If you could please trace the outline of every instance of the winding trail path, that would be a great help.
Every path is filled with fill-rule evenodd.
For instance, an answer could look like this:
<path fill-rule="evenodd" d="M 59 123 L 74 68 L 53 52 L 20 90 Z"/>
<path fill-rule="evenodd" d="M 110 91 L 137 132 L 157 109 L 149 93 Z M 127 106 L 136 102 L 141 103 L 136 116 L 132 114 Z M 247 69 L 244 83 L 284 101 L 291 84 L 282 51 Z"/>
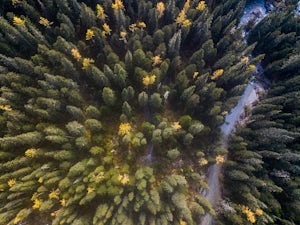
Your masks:
<path fill-rule="evenodd" d="M 244 107 L 247 105 L 251 106 L 259 97 L 258 92 L 263 91 L 263 87 L 258 83 L 250 82 L 247 86 L 237 105 L 233 108 L 227 116 L 226 116 L 224 124 L 220 127 L 222 134 L 222 141 L 223 139 L 222 147 L 227 148 L 229 135 L 233 132 L 235 128 L 237 123 L 241 121 L 244 113 Z M 219 177 L 221 170 L 222 164 L 214 164 L 209 167 L 208 171 L 208 175 L 207 182 L 209 186 L 209 189 L 204 191 L 202 194 L 211 204 L 215 208 L 221 199 L 221 189 Z M 201 225 L 209 225 L 214 224 L 214 218 L 209 214 L 207 214 L 203 217 Z"/>
<path fill-rule="evenodd" d="M 247 86 L 243 94 L 236 105 L 225 118 L 224 124 L 220 127 L 222 135 L 222 147 L 227 148 L 228 146 L 228 138 L 232 132 L 234 132 L 236 125 L 243 119 L 244 115 L 244 109 L 246 105 L 251 106 L 259 97 L 258 93 L 264 90 L 263 83 L 250 81 Z M 214 209 L 222 199 L 221 191 L 221 187 L 219 178 L 222 168 L 222 164 L 213 164 L 208 169 L 208 174 L 207 181 L 209 188 L 208 190 L 204 190 L 201 194 L 208 200 Z M 240 26 L 246 25 L 250 20 L 255 19 L 256 24 L 261 20 L 267 15 L 263 0 L 257 0 L 251 2 L 245 7 L 244 11 L 244 15 L 241 17 Z M 214 219 L 212 215 L 206 214 L 202 219 L 201 225 L 214 225 Z M 257 65 L 257 69 L 262 66 Z M 246 37 L 244 36 L 246 44 Z M 257 70 L 256 73 L 260 73 Z M 255 77 L 255 74 L 252 76 Z"/>

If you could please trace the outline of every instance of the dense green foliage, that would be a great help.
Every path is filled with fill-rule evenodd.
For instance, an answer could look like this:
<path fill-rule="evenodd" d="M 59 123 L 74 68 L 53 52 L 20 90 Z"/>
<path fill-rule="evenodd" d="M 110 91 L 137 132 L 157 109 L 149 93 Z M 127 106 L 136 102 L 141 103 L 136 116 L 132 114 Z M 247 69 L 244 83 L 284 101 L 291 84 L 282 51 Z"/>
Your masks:
<path fill-rule="evenodd" d="M 100 0 L 7 0 L 1 2 L 0 16 L 0 225 L 15 224 L 126 224 L 172 225 L 199 224 L 204 214 L 218 215 L 218 224 L 266 224 L 287 225 L 300 224 L 300 158 L 299 145 L 300 41 L 300 21 L 294 10 L 296 1 L 285 1 L 286 7 L 271 13 L 252 29 L 248 37 L 248 47 L 242 37 L 242 28 L 236 27 L 246 1 L 237 0 L 195 1 Z M 220 134 L 219 125 L 223 123 L 224 116 L 235 104 L 260 60 L 272 84 L 240 127 L 230 140 L 223 180 L 224 184 L 223 199 L 216 212 L 200 193 L 201 189 L 208 188 L 204 178 L 207 167 L 218 159 L 223 162 L 226 149 L 220 147 Z"/>
<path fill-rule="evenodd" d="M 221 208 L 220 224 L 252 224 L 250 217 L 254 215 L 257 224 L 291 225 L 300 223 L 300 150 L 300 134 L 299 130 L 300 120 L 299 96 L 300 90 L 300 59 L 299 55 L 300 49 L 299 41 L 300 33 L 300 18 L 294 14 L 294 7 L 289 6 L 284 11 L 271 13 L 255 27 L 249 37 L 251 42 L 257 42 L 255 53 L 266 54 L 263 64 L 266 68 L 265 73 L 271 79 L 272 83 L 266 95 L 261 97 L 261 101 L 255 106 L 251 116 L 247 120 L 246 127 L 240 127 L 231 140 L 224 178 L 225 186 L 225 194 L 229 201 L 224 201 Z M 248 206 L 248 211 L 244 209 Z"/>
<path fill-rule="evenodd" d="M 247 47 L 241 37 L 241 30 L 235 27 L 245 2 L 237 0 L 198 2 L 169 0 L 159 5 L 157 1 L 134 0 L 118 1 L 34 0 L 3 1 L 0 22 L 0 79 L 1 87 L 0 110 L 0 146 L 0 224 L 18 224 L 21 220 L 31 224 L 51 223 L 55 224 L 198 224 L 205 212 L 214 214 L 214 210 L 199 192 L 199 188 L 208 188 L 202 176 L 207 158 L 214 162 L 214 144 L 219 138 L 218 126 L 223 122 L 223 112 L 229 110 L 236 102 L 252 72 L 250 65 L 258 62 L 261 57 L 246 62 L 241 59 L 252 51 L 254 46 Z"/>

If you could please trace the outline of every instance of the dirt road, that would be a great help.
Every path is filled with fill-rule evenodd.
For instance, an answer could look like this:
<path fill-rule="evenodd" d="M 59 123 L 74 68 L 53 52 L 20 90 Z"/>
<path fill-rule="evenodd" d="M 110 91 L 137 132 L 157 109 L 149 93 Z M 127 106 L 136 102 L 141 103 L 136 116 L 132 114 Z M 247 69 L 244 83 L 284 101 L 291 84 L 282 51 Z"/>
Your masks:
<path fill-rule="evenodd" d="M 262 86 L 258 83 L 251 82 L 247 86 L 237 105 L 233 108 L 227 116 L 226 116 L 224 124 L 221 126 L 222 138 L 223 147 L 227 148 L 228 137 L 234 130 L 237 123 L 241 121 L 244 110 L 245 105 L 252 105 L 258 98 L 258 92 L 263 90 Z M 214 164 L 209 167 L 208 171 L 208 175 L 207 182 L 209 186 L 209 189 L 203 192 L 204 197 L 209 201 L 214 208 L 216 207 L 218 203 L 221 199 L 221 189 L 219 177 L 220 176 L 222 164 Z M 214 221 L 213 217 L 209 214 L 207 214 L 203 217 L 201 225 L 213 225 Z"/>

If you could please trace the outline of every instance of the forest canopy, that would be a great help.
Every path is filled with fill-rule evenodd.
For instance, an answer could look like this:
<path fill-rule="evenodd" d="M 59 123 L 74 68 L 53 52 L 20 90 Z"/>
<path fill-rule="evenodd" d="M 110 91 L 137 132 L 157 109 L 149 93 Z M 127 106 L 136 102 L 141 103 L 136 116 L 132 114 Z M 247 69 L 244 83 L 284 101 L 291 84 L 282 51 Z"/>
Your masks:
<path fill-rule="evenodd" d="M 193 1 L 169 0 L 165 1 L 131 0 L 86 1 L 68 0 L 7 0 L 2 2 L 0 16 L 0 224 L 127 224 L 170 224 L 174 225 L 199 224 L 205 214 L 215 215 L 220 224 L 245 224 L 249 223 L 270 224 L 296 224 L 299 219 L 299 120 L 298 95 L 299 89 L 297 85 L 299 45 L 293 46 L 299 35 L 299 17 L 294 15 L 295 2 L 289 0 L 283 11 L 274 11 L 251 30 L 247 43 L 243 37 L 244 27 L 237 26 L 247 1 L 233 0 L 225 1 Z M 221 133 L 219 128 L 229 110 L 234 107 L 261 60 L 267 76 L 273 83 L 268 92 L 254 109 L 246 125 L 232 137 L 224 173 L 224 197 L 230 199 L 229 210 L 214 209 L 201 193 L 208 188 L 205 176 L 208 167 L 215 163 L 224 163 L 228 150 L 221 148 Z M 289 212 L 285 206 L 290 203 L 293 207 Z M 289 176 L 287 180 L 281 179 L 281 175 Z M 259 31 L 268 39 L 260 38 Z"/>

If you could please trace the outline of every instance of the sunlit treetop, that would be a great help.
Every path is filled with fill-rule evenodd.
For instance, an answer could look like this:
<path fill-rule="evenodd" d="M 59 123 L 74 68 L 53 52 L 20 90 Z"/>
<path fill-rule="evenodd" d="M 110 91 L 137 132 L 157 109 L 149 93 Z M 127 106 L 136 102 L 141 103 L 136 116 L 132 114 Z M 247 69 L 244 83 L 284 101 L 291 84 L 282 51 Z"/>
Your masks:
<path fill-rule="evenodd" d="M 224 71 L 223 69 L 219 69 L 215 71 L 214 71 L 211 77 L 211 80 L 214 80 L 223 75 Z"/>
<path fill-rule="evenodd" d="M 87 193 L 91 193 L 95 191 L 95 188 L 93 187 L 88 187 L 87 189 Z"/>
<path fill-rule="evenodd" d="M 160 56 L 161 55 L 157 55 L 157 56 L 152 57 L 152 66 L 155 66 L 160 64 L 161 62 L 162 64 L 162 60 Z"/>
<path fill-rule="evenodd" d="M 58 210 L 55 211 L 50 214 L 52 217 L 56 217 L 58 213 Z"/>
<path fill-rule="evenodd" d="M 32 208 L 34 209 L 38 209 L 40 208 L 42 204 L 42 200 L 38 198 L 38 194 L 36 193 L 34 193 L 31 198 L 31 200 L 33 203 Z"/>
<path fill-rule="evenodd" d="M 10 105 L 0 105 L 0 110 L 8 111 L 12 111 L 12 109 Z"/>
<path fill-rule="evenodd" d="M 190 0 L 187 0 L 184 5 L 183 10 L 185 13 L 187 12 L 190 7 Z"/>
<path fill-rule="evenodd" d="M 241 58 L 241 62 L 248 63 L 249 61 L 249 57 L 245 56 L 244 56 Z"/>
<path fill-rule="evenodd" d="M 146 28 L 147 26 L 145 22 L 141 21 L 138 21 L 138 22 L 131 24 L 130 24 L 128 29 L 132 32 L 136 32 L 135 31 L 140 29 L 141 30 L 147 29 Z"/>
<path fill-rule="evenodd" d="M 38 182 L 39 183 L 43 183 L 44 179 L 41 177 L 39 177 Z"/>
<path fill-rule="evenodd" d="M 37 153 L 37 149 L 31 148 L 29 150 L 28 148 L 25 152 L 25 156 L 30 157 L 28 158 L 32 158 L 36 157 Z"/>
<path fill-rule="evenodd" d="M 17 224 L 22 221 L 22 217 L 21 217 L 17 215 L 14 219 L 13 222 L 15 224 Z"/>
<path fill-rule="evenodd" d="M 98 182 L 104 179 L 105 175 L 104 177 L 104 172 L 103 171 L 99 172 L 97 175 L 93 175 L 93 179 L 97 182 Z"/>
<path fill-rule="evenodd" d="M 54 190 L 52 190 L 49 194 L 49 196 L 48 194 L 49 199 L 59 199 L 59 193 L 60 193 L 58 189 Z"/>
<path fill-rule="evenodd" d="M 185 27 L 189 27 L 192 24 L 190 20 L 186 18 L 186 14 L 187 10 L 190 6 L 189 5 L 189 1 L 187 1 L 184 6 L 184 7 L 180 12 L 177 17 L 176 20 L 175 19 L 177 25 Z"/>
<path fill-rule="evenodd" d="M 129 30 L 132 32 L 136 31 L 138 28 L 136 23 L 131 24 L 129 26 Z"/>
<path fill-rule="evenodd" d="M 112 3 L 112 8 L 114 9 L 118 9 L 125 10 L 124 4 L 123 4 L 122 0 L 115 0 L 115 3 Z"/>
<path fill-rule="evenodd" d="M 39 209 L 41 207 L 42 203 L 43 202 L 39 199 L 37 198 L 33 200 L 34 203 L 32 207 L 34 209 Z"/>
<path fill-rule="evenodd" d="M 187 225 L 187 222 L 186 222 L 182 220 L 180 220 L 180 225 Z"/>
<path fill-rule="evenodd" d="M 255 223 L 256 221 L 255 213 L 247 206 L 243 205 L 241 207 L 242 211 L 246 216 L 248 221 L 251 223 Z"/>
<path fill-rule="evenodd" d="M 93 30 L 89 29 L 87 29 L 86 36 L 86 40 L 91 40 L 95 35 Z"/>
<path fill-rule="evenodd" d="M 197 71 L 196 70 L 193 74 L 193 79 L 197 78 L 199 76 L 199 72 Z"/>
<path fill-rule="evenodd" d="M 129 175 L 127 174 L 121 175 L 121 173 L 118 177 L 118 179 L 121 183 L 123 185 L 127 185 L 125 184 L 129 183 L 130 179 L 129 180 Z"/>
<path fill-rule="evenodd" d="M 183 27 L 188 27 L 192 24 L 190 20 L 189 19 L 185 19 L 182 24 Z"/>
<path fill-rule="evenodd" d="M 97 11 L 97 18 L 103 21 L 105 20 L 107 16 L 104 11 L 103 7 L 99 4 L 98 3 L 96 7 Z"/>
<path fill-rule="evenodd" d="M 22 0 L 12 0 L 11 3 L 12 1 L 12 5 L 16 5 L 22 2 L 20 1 Z"/>
<path fill-rule="evenodd" d="M 256 68 L 256 66 L 252 64 L 251 63 L 248 67 L 249 70 L 255 70 Z"/>
<path fill-rule="evenodd" d="M 147 87 L 150 85 L 154 84 L 156 79 L 156 75 L 147 75 L 147 76 L 143 78 L 143 84 Z"/>
<path fill-rule="evenodd" d="M 202 167 L 203 166 L 208 164 L 208 162 L 205 158 L 201 158 L 199 161 L 199 163 Z"/>
<path fill-rule="evenodd" d="M 82 57 L 78 50 L 79 49 L 75 49 L 75 48 L 71 50 L 71 53 L 75 60 L 76 59 L 78 61 L 80 61 Z"/>
<path fill-rule="evenodd" d="M 145 29 L 146 27 L 146 23 L 142 21 L 140 22 L 138 22 L 137 25 L 139 27 L 142 29 Z"/>
<path fill-rule="evenodd" d="M 206 8 L 206 4 L 205 1 L 200 1 L 197 6 L 196 9 L 202 11 Z"/>
<path fill-rule="evenodd" d="M 32 202 L 35 198 L 36 200 L 38 196 L 38 193 L 37 192 L 33 193 L 33 194 L 31 198 Z"/>
<path fill-rule="evenodd" d="M 226 162 L 225 161 L 225 157 L 221 155 L 218 155 L 218 157 L 217 155 L 215 159 L 217 164 L 222 163 Z"/>
<path fill-rule="evenodd" d="M 106 34 L 110 35 L 112 30 L 110 28 L 108 24 L 106 23 L 104 23 L 102 27 L 103 27 L 105 34 L 106 36 Z"/>
<path fill-rule="evenodd" d="M 54 23 L 52 22 L 50 22 L 47 18 L 41 17 L 40 18 L 39 23 L 44 26 L 48 28 Z"/>
<path fill-rule="evenodd" d="M 121 136 L 130 134 L 132 129 L 131 125 L 128 123 L 122 123 L 119 125 L 119 129 L 118 134 L 121 135 Z"/>
<path fill-rule="evenodd" d="M 226 110 L 222 112 L 221 115 L 226 116 L 228 114 L 228 110 L 227 112 Z"/>
<path fill-rule="evenodd" d="M 65 199 L 61 199 L 60 202 L 61 206 L 63 206 L 63 207 L 67 205 L 67 203 Z"/>
<path fill-rule="evenodd" d="M 22 27 L 25 26 L 25 20 L 22 19 L 18 17 L 14 16 L 13 19 L 13 23 L 14 25 Z"/>
<path fill-rule="evenodd" d="M 127 32 L 123 31 L 120 32 L 120 37 L 123 38 L 127 35 Z"/>
<path fill-rule="evenodd" d="M 119 40 L 124 41 L 125 44 L 127 42 L 126 35 L 127 37 L 127 32 L 126 31 L 122 31 L 120 32 L 120 36 Z"/>
<path fill-rule="evenodd" d="M 262 216 L 263 214 L 263 210 L 258 208 L 255 210 L 255 214 L 259 216 Z"/>
<path fill-rule="evenodd" d="M 173 122 L 173 124 L 171 126 L 173 129 L 178 130 L 182 128 L 182 127 L 178 121 L 177 122 Z"/>
<path fill-rule="evenodd" d="M 82 63 L 83 69 L 87 69 L 90 65 L 94 63 L 94 60 L 89 58 L 84 58 Z"/>
<path fill-rule="evenodd" d="M 186 18 L 186 14 L 184 10 L 181 10 L 176 19 L 176 23 L 179 25 L 180 25 L 184 22 Z"/>
<path fill-rule="evenodd" d="M 158 12 L 159 13 L 158 18 L 161 18 L 164 14 L 165 8 L 165 4 L 162 2 L 158 2 L 156 6 L 156 8 Z"/>
<path fill-rule="evenodd" d="M 16 183 L 16 179 L 15 178 L 8 180 L 8 182 L 7 183 L 9 187 L 11 187 L 15 185 Z"/>

